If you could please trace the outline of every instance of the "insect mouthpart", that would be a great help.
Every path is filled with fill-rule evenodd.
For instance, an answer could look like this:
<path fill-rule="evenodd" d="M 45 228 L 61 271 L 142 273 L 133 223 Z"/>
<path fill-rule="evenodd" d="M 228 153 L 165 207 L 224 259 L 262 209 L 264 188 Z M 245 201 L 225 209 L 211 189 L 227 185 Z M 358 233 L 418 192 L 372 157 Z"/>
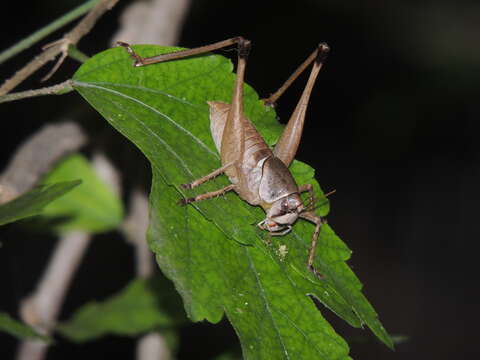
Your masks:
<path fill-rule="evenodd" d="M 300 197 L 298 193 L 293 193 L 276 201 L 271 208 L 267 213 L 267 217 L 280 224 L 292 224 L 296 220 L 298 216 L 303 210 L 304 206 Z"/>
<path fill-rule="evenodd" d="M 268 231 L 274 235 L 283 235 L 291 231 L 291 226 L 297 219 L 300 213 L 304 210 L 304 206 L 298 193 L 293 193 L 276 200 L 266 212 L 266 218 L 257 225 L 262 229 Z"/>

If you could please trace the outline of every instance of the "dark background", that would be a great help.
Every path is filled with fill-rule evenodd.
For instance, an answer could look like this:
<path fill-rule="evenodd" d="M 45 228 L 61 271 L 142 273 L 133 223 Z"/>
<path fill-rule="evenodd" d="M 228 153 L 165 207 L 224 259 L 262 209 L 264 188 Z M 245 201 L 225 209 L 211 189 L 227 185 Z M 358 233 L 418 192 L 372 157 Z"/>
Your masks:
<path fill-rule="evenodd" d="M 315 88 L 298 157 L 317 169 L 317 178 L 325 191 L 338 190 L 332 198 L 329 222 L 354 252 L 350 264 L 365 286 L 364 292 L 376 309 L 390 334 L 409 336 L 393 353 L 374 340 L 368 331 L 352 329 L 326 312 L 337 331 L 350 342 L 353 357 L 357 359 L 472 359 L 478 356 L 477 314 L 478 294 L 477 286 L 479 170 L 478 133 L 480 66 L 480 3 L 476 1 L 368 1 L 358 2 L 298 0 L 294 1 L 194 1 L 185 23 L 179 46 L 192 47 L 240 35 L 253 41 L 246 80 L 255 87 L 261 96 L 269 96 L 320 41 L 327 41 L 333 50 Z M 25 100 L 0 106 L 0 167 L 4 166 L 19 142 L 45 124 L 69 116 L 80 121 L 91 134 L 118 138 L 117 162 L 127 169 L 134 158 L 137 165 L 142 158 L 75 93 L 59 97 Z M 11 226 L 0 231 L 1 310 L 14 314 L 19 300 L 32 289 L 55 242 L 54 238 L 29 236 L 17 227 Z M 122 287 L 133 274 L 132 249 L 114 234 L 105 234 L 95 242 L 77 276 L 63 313 L 63 318 L 87 300 L 105 297 Z M 42 1 L 10 2 L 0 16 L 0 48 L 4 49 L 77 5 L 77 1 Z M 222 325 L 196 324 L 182 329 L 179 358 L 209 359 L 237 343 L 233 331 L 225 321 Z M 49 353 L 50 359 L 116 356 L 132 359 L 134 339 L 108 337 L 84 346 L 72 345 L 61 340 Z M 106 49 L 125 1 L 103 18 L 91 34 L 80 42 L 80 48 L 90 54 Z M 304 84 L 304 77 L 281 100 L 277 108 L 280 118 L 286 122 Z M 0 66 L 2 81 L 40 50 L 38 45 Z M 66 80 L 78 65 L 70 59 L 50 83 Z M 11 358 L 16 341 L 0 334 L 0 352 Z M 37 75 L 16 90 L 40 87 Z M 57 39 L 61 32 L 46 41 Z"/>

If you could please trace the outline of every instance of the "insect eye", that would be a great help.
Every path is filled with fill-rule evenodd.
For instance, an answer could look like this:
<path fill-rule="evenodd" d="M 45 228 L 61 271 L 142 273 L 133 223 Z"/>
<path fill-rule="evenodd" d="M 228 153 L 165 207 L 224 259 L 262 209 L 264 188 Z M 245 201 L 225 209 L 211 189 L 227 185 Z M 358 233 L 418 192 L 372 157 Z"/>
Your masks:
<path fill-rule="evenodd" d="M 295 199 L 289 198 L 287 204 L 287 211 L 290 212 L 295 212 L 297 209 L 299 205 L 298 201 Z"/>

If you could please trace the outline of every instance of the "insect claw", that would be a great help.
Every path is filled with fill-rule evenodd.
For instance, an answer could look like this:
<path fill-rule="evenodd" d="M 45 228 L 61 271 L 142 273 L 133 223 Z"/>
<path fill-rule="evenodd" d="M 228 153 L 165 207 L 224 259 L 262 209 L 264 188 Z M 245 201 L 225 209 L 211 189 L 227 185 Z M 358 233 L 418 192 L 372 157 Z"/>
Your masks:
<path fill-rule="evenodd" d="M 134 58 L 134 62 L 133 66 L 136 67 L 143 66 L 144 64 L 143 59 L 137 54 L 135 52 L 128 43 L 123 42 L 121 41 L 117 41 L 116 44 L 118 46 L 125 48 L 128 53 L 133 60 Z"/>
<path fill-rule="evenodd" d="M 314 274 L 318 279 L 323 280 L 325 279 L 325 276 L 323 275 L 315 269 L 313 265 L 307 264 L 307 266 L 308 270 Z"/>
<path fill-rule="evenodd" d="M 184 189 L 192 189 L 192 185 L 189 183 L 187 184 L 181 184 L 180 186 Z"/>
<path fill-rule="evenodd" d="M 263 99 L 261 100 L 264 102 L 264 106 L 273 107 L 271 108 L 276 108 L 276 104 L 275 101 L 270 100 L 270 96 L 269 98 Z"/>
<path fill-rule="evenodd" d="M 196 200 L 193 198 L 183 198 L 181 199 L 176 203 L 181 206 L 185 206 L 190 203 Z"/>

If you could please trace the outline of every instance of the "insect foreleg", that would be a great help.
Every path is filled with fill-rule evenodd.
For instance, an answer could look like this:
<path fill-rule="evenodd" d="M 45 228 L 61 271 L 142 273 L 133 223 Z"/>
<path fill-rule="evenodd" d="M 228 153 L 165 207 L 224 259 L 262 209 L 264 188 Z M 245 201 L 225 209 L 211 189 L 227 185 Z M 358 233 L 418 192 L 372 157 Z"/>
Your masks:
<path fill-rule="evenodd" d="M 231 184 L 221 189 L 214 191 L 198 195 L 194 197 L 179 200 L 179 204 L 182 205 L 186 205 L 193 202 L 205 200 L 222 195 L 223 194 L 234 189 L 235 185 Z"/>
<path fill-rule="evenodd" d="M 310 212 L 305 212 L 300 214 L 300 217 L 311 222 L 315 224 L 316 226 L 314 233 L 312 237 L 311 243 L 308 255 L 307 263 L 307 267 L 309 271 L 310 271 L 319 278 L 323 278 L 323 276 L 315 269 L 313 265 L 317 244 L 318 238 L 323 224 L 325 220 L 318 216 Z"/>
<path fill-rule="evenodd" d="M 291 225 L 287 225 L 285 229 L 281 231 L 274 232 L 270 232 L 271 236 L 282 236 L 287 234 L 292 231 L 292 227 Z"/>
<path fill-rule="evenodd" d="M 225 172 L 225 170 L 234 164 L 234 162 L 231 162 L 227 164 L 202 177 L 193 181 L 193 182 L 185 184 L 180 185 L 186 189 L 191 189 L 204 183 L 208 181 Z"/>

